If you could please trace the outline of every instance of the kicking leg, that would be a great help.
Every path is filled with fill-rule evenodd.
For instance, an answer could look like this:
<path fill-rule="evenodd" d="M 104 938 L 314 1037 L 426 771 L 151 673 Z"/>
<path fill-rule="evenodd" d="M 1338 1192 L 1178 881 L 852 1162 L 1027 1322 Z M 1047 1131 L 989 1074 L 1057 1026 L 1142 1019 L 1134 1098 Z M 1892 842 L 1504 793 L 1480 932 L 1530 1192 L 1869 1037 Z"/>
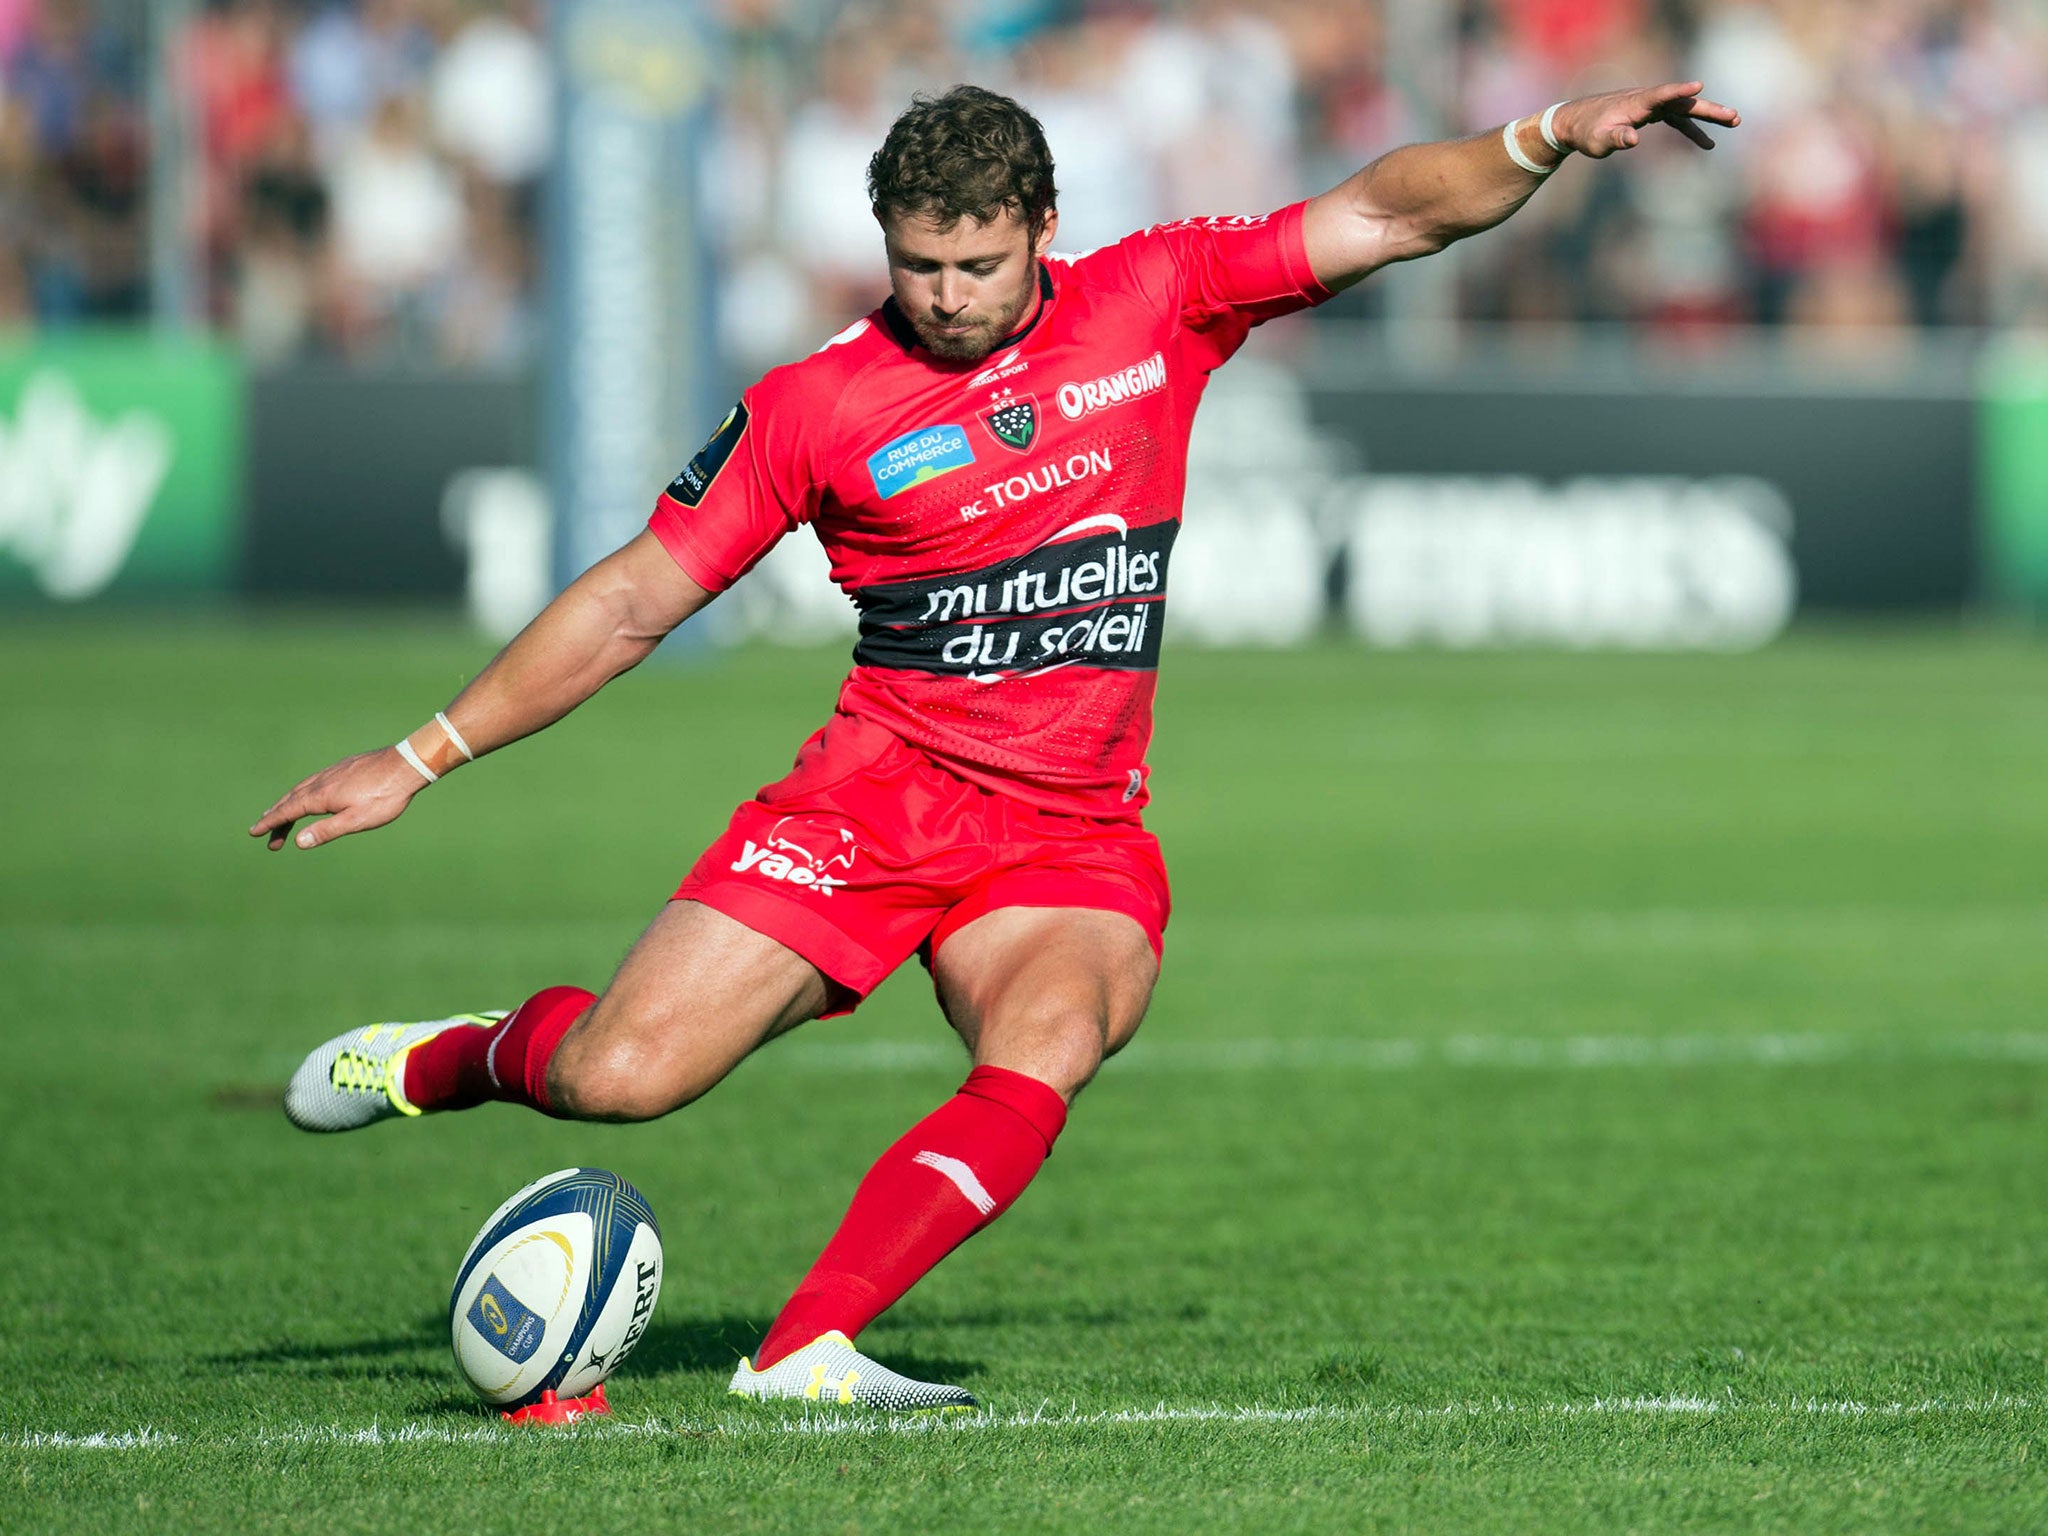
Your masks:
<path fill-rule="evenodd" d="M 1126 1046 L 1144 1019 L 1160 967 L 1142 926 L 1119 912 L 1072 908 L 1004 907 L 988 913 L 951 936 L 935 958 L 935 978 L 943 1008 L 977 1064 L 1027 1075 L 1054 1088 L 1070 1104 L 1107 1058 Z"/>
<path fill-rule="evenodd" d="M 563 1040 L 546 1068 L 547 1108 L 568 1118 L 626 1121 L 656 1118 L 699 1098 L 763 1043 L 821 1014 L 830 1003 L 831 986 L 815 966 L 784 945 L 699 902 L 672 901 L 624 961 L 610 988 Z"/>
<path fill-rule="evenodd" d="M 1107 1056 L 1131 1039 L 1142 1019 L 1157 975 L 1157 961 L 1140 924 L 1123 914 L 1082 909 L 999 908 L 960 929 L 939 949 L 934 969 L 942 1005 L 977 1063 L 960 1090 L 883 1154 L 863 1181 L 838 1231 L 772 1326 L 754 1363 L 742 1362 L 733 1389 L 750 1396 L 816 1396 L 820 1384 L 878 1368 L 851 1349 L 851 1339 L 958 1245 L 1002 1214 L 1035 1177 L 1064 1125 L 1068 1105 Z M 967 1393 L 911 1383 L 919 1392 L 954 1391 L 963 1402 L 935 1402 L 899 1391 L 872 1398 L 856 1385 L 844 1399 L 888 1407 L 971 1406 Z"/>
<path fill-rule="evenodd" d="M 381 1025 L 340 1036 L 307 1057 L 287 1092 L 286 1113 L 305 1130 L 344 1130 L 403 1114 L 468 1107 L 493 1100 L 521 1103 L 567 1119 L 640 1120 L 664 1114 L 705 1093 L 762 1042 L 820 1013 L 829 1002 L 829 985 L 816 968 L 789 949 L 705 905 L 672 901 L 639 939 L 602 998 L 573 986 L 545 988 L 508 1015 L 469 1015 L 417 1025 Z"/>

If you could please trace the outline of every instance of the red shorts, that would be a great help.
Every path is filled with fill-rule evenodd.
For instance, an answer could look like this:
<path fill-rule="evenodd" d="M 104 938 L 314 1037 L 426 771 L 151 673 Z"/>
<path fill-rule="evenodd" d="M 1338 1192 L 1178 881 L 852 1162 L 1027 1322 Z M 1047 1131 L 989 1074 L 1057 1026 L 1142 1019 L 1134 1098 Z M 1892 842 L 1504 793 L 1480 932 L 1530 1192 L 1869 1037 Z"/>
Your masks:
<path fill-rule="evenodd" d="M 928 962 L 953 932 L 1000 907 L 1072 907 L 1123 912 L 1141 924 L 1157 956 L 1170 910 L 1170 892 L 1157 840 L 1134 820 L 1109 820 L 1040 810 L 959 778 L 879 725 L 837 713 L 801 750 L 791 773 L 739 807 L 724 834 L 703 854 L 675 894 L 714 908 L 799 953 L 851 996 L 832 1011 L 846 1012 L 915 952 Z"/>

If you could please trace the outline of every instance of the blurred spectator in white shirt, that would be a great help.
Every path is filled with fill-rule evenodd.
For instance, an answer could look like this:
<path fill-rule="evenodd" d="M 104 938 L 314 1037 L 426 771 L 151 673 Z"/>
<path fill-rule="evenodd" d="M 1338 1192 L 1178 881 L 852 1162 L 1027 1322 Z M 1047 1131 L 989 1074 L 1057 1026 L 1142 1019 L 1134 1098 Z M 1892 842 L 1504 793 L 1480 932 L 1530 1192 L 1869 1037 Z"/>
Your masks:
<path fill-rule="evenodd" d="M 2010 322 L 2036 330 L 2048 330 L 2048 105 L 2040 105 L 2015 124 L 2005 142 L 1998 201 L 2004 215 L 1993 235 L 2002 271 L 1998 297 L 2000 311 Z"/>
<path fill-rule="evenodd" d="M 1263 213 L 1298 196 L 1300 160 L 1296 138 L 1297 105 L 1293 65 L 1283 34 L 1264 15 L 1220 0 L 1192 0 L 1181 15 L 1142 20 L 1130 34 L 1119 73 L 1125 110 L 1158 163 L 1165 217 Z"/>
<path fill-rule="evenodd" d="M 876 28 L 843 24 L 826 42 L 819 58 L 817 95 L 794 113 L 784 143 L 778 221 L 780 243 L 810 280 L 816 329 L 829 334 L 859 316 L 888 294 L 887 277 L 881 261 L 882 238 L 867 199 L 866 167 L 902 104 L 886 99 L 882 86 L 892 61 Z"/>
<path fill-rule="evenodd" d="M 420 307 L 429 287 L 450 270 L 461 248 L 464 209 L 456 175 L 432 154 L 424 132 L 423 111 L 417 98 L 395 96 L 380 106 L 370 131 L 342 153 L 332 175 L 332 222 L 338 273 L 345 290 L 344 342 L 357 349 L 390 336 L 402 350 L 419 346 Z"/>
<path fill-rule="evenodd" d="M 1787 30 L 1776 7 L 1753 0 L 1709 0 L 1688 66 L 1693 77 L 1712 82 L 1730 99 L 1740 101 L 1745 128 L 1726 136 L 1730 158 L 1744 157 L 1754 146 L 1752 141 L 1792 115 L 1811 106 L 1822 93 L 1813 62 Z"/>
<path fill-rule="evenodd" d="M 471 5 L 469 16 L 436 60 L 431 74 L 430 97 L 434 134 L 441 147 L 501 186 L 534 182 L 545 168 L 552 150 L 554 107 L 552 74 L 531 5 Z"/>
<path fill-rule="evenodd" d="M 1121 59 L 1096 28 L 1083 27 L 1044 32 L 1020 50 L 1017 90 L 1043 125 L 1055 165 L 1060 223 L 1056 248 L 1074 254 L 1110 244 L 1160 218 L 1160 195 L 1153 163 L 1140 142 L 1116 85 Z"/>

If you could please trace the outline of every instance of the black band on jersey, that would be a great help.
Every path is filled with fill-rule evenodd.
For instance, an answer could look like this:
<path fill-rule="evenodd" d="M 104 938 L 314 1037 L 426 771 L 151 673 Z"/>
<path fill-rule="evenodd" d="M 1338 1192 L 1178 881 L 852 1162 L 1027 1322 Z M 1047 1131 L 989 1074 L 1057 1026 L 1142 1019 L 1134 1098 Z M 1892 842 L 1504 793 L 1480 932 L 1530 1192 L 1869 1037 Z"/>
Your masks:
<path fill-rule="evenodd" d="M 986 680 L 1075 664 L 1110 670 L 1156 670 L 1163 627 L 1168 560 L 1179 523 L 1168 520 L 1124 533 L 1107 531 L 1043 546 L 1011 560 L 974 571 L 923 580 L 863 587 L 852 594 L 861 611 L 861 635 L 853 655 L 859 665 L 977 677 Z"/>

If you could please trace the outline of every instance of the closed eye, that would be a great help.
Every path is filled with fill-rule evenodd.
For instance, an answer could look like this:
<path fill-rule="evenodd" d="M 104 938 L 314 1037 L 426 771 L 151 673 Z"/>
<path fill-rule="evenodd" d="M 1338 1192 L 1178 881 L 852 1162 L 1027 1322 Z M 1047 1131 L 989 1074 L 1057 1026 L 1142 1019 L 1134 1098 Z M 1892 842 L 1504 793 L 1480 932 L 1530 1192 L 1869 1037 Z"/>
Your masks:
<path fill-rule="evenodd" d="M 1000 258 L 992 261 L 963 264 L 959 269 L 971 277 L 984 278 L 993 274 L 1002 264 Z M 927 275 L 940 271 L 941 263 L 906 259 L 899 263 L 905 270 L 922 275 Z"/>

